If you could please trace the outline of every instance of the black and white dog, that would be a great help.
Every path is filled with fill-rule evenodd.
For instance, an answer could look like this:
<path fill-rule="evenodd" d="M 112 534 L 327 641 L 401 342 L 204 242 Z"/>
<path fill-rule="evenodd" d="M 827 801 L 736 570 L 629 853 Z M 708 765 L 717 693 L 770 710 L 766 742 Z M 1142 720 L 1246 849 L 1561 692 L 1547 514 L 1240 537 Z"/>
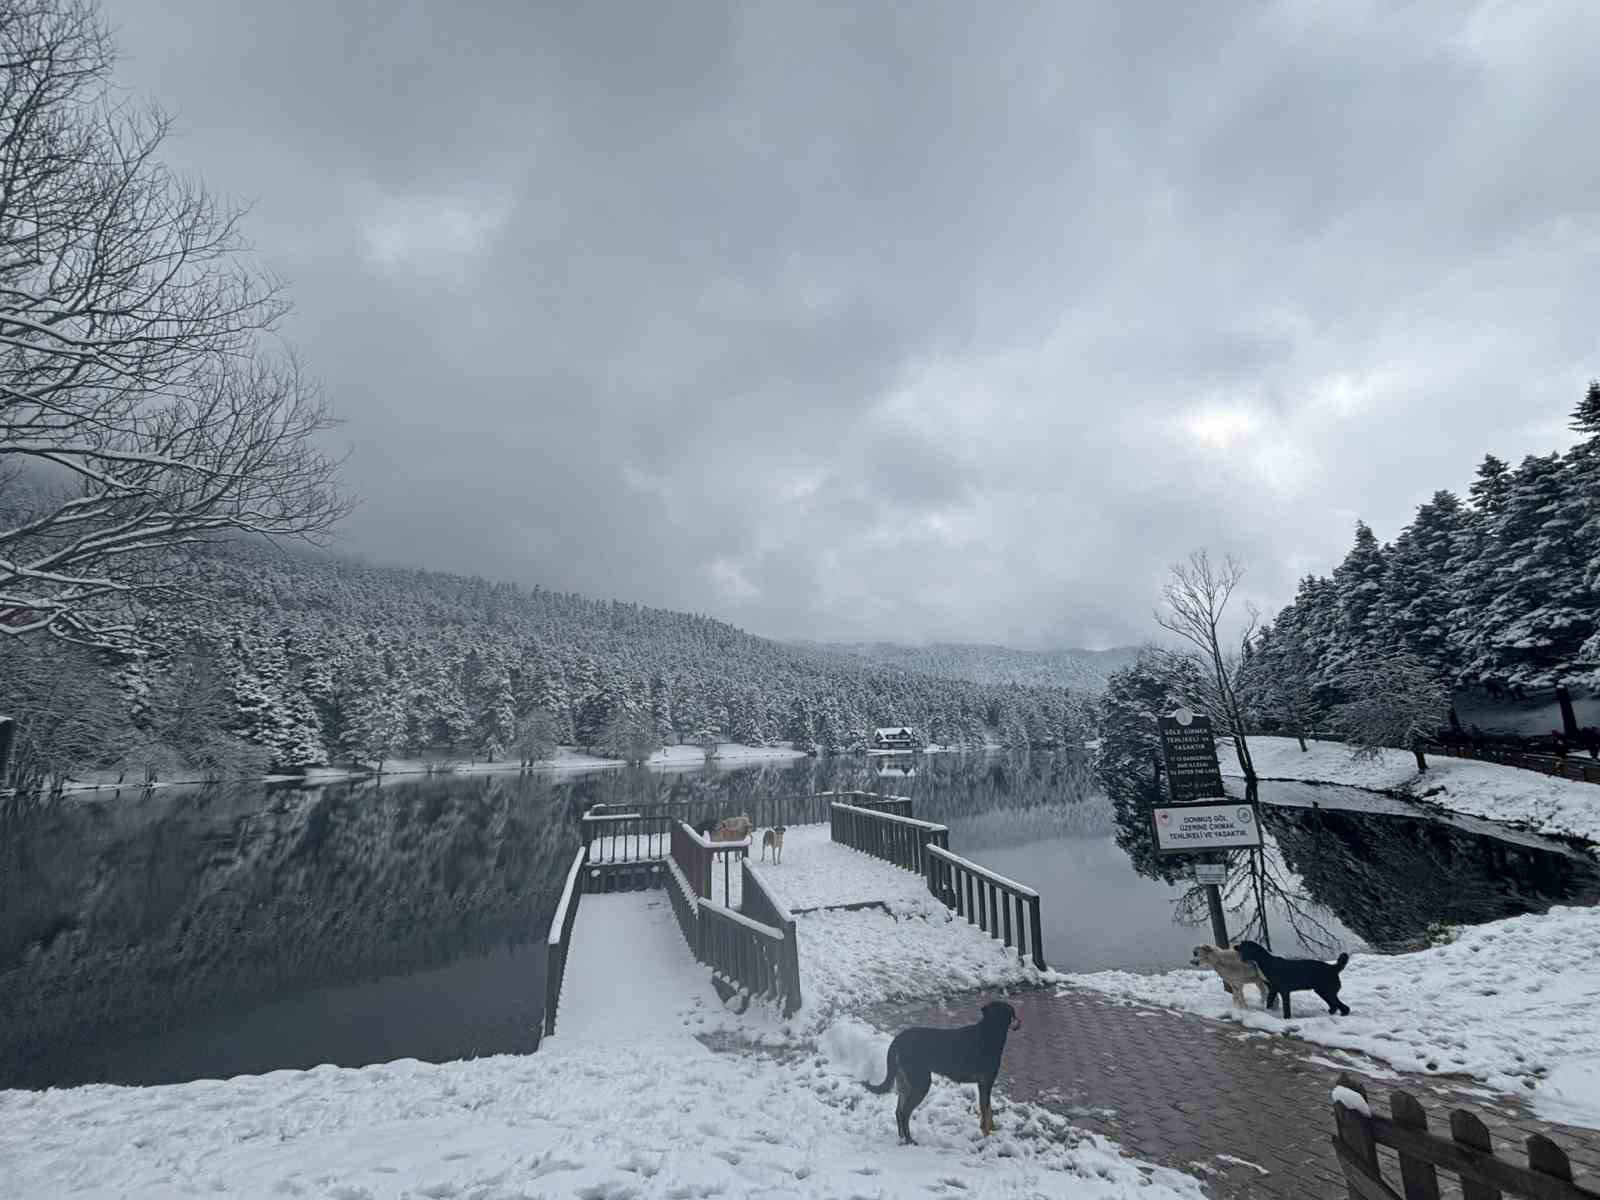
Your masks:
<path fill-rule="evenodd" d="M 1275 956 L 1254 941 L 1240 941 L 1235 947 L 1241 960 L 1258 968 L 1267 983 L 1266 1008 L 1270 1009 L 1278 996 L 1282 998 L 1281 1012 L 1285 1019 L 1290 1018 L 1290 994 L 1300 990 L 1313 990 L 1326 1004 L 1330 1015 L 1348 1015 L 1351 1011 L 1339 998 L 1340 974 L 1350 958 L 1347 953 L 1341 953 L 1334 964 L 1312 959 L 1286 959 Z"/>

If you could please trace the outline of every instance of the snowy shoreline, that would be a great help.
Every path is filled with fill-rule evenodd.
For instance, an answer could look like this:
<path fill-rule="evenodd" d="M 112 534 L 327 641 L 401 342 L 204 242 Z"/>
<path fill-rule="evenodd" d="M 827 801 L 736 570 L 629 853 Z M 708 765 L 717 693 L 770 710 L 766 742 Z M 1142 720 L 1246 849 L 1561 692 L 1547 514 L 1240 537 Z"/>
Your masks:
<path fill-rule="evenodd" d="M 1494 820 L 1547 835 L 1575 838 L 1600 845 L 1600 786 L 1489 762 L 1428 754 L 1428 771 L 1419 773 L 1410 751 L 1384 749 L 1376 759 L 1355 760 L 1346 744 L 1307 739 L 1308 751 L 1302 752 L 1294 738 L 1250 737 L 1249 744 L 1257 775 L 1264 782 L 1276 780 L 1342 785 L 1401 798 L 1460 814 Z M 1224 776 L 1243 778 L 1230 744 L 1219 743 L 1219 758 Z"/>
<path fill-rule="evenodd" d="M 518 761 L 474 762 L 396 758 L 386 762 L 383 770 L 361 767 L 320 767 L 307 769 L 304 774 L 274 774 L 207 779 L 199 777 L 164 779 L 148 784 L 133 780 L 120 781 L 88 778 L 67 784 L 62 790 L 67 794 L 122 790 L 141 790 L 180 786 L 300 783 L 309 787 L 356 780 L 403 776 L 442 776 L 476 774 L 519 774 L 525 771 Z M 563 746 L 555 757 L 528 765 L 526 773 L 553 773 L 626 767 L 625 760 L 591 755 Z M 761 761 L 792 761 L 808 755 L 788 745 L 754 747 L 736 743 L 720 743 L 710 766 Z M 707 765 L 703 751 L 699 746 L 678 745 L 655 751 L 644 765 L 648 769 L 690 769 Z"/>

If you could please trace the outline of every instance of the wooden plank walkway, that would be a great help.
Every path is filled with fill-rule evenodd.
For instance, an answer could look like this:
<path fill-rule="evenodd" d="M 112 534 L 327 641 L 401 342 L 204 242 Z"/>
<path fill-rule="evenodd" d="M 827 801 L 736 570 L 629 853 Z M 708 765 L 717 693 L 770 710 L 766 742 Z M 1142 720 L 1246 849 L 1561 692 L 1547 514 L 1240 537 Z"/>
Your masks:
<path fill-rule="evenodd" d="M 571 951 L 559 1005 L 555 1036 L 545 1044 L 549 1049 L 599 1042 L 614 1046 L 643 1039 L 687 1036 L 695 1032 L 695 1011 L 721 1008 L 707 969 L 694 961 L 678 928 L 666 892 L 657 890 L 583 895 L 576 915 Z"/>

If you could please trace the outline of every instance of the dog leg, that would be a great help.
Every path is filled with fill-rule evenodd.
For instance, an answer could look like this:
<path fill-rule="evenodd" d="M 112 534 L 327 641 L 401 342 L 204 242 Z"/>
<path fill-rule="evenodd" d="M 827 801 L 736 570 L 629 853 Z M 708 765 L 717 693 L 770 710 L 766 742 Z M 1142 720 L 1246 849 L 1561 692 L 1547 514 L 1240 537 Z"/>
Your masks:
<path fill-rule="evenodd" d="M 991 1103 L 992 1080 L 981 1080 L 978 1082 L 980 1117 L 980 1128 L 982 1135 L 986 1137 L 994 1132 L 994 1127 Z"/>
<path fill-rule="evenodd" d="M 902 1074 L 900 1080 L 906 1089 L 901 1093 L 900 1105 L 897 1111 L 902 1142 L 911 1145 L 917 1144 L 910 1134 L 909 1123 L 910 1119 L 915 1110 L 926 1097 L 931 1086 L 931 1074 L 923 1073 L 913 1078 Z"/>
<path fill-rule="evenodd" d="M 1291 1014 L 1290 993 L 1286 991 L 1282 993 L 1282 1015 L 1285 1020 L 1290 1019 Z"/>

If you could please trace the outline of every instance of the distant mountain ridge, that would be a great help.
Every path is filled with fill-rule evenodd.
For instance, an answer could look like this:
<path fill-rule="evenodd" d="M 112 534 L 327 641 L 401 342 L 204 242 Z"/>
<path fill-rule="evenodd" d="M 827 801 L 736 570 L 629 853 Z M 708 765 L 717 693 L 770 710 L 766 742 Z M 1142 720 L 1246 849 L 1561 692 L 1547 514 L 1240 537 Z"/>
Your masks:
<path fill-rule="evenodd" d="M 1019 685 L 1033 687 L 1054 687 L 1093 692 L 1103 691 L 1108 675 L 1134 662 L 1139 652 L 1138 647 L 1117 647 L 1105 650 L 1063 649 L 1044 651 L 1027 651 L 997 645 L 941 642 L 913 645 L 888 642 L 834 643 L 803 641 L 797 644 L 825 652 L 845 656 L 879 666 L 915 673 L 960 679 L 986 686 Z"/>

